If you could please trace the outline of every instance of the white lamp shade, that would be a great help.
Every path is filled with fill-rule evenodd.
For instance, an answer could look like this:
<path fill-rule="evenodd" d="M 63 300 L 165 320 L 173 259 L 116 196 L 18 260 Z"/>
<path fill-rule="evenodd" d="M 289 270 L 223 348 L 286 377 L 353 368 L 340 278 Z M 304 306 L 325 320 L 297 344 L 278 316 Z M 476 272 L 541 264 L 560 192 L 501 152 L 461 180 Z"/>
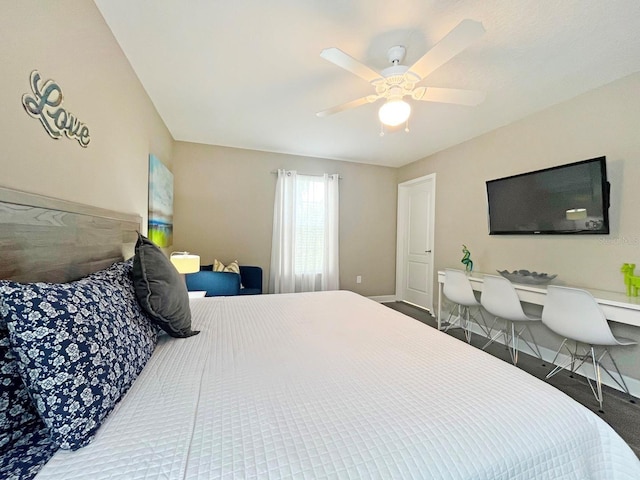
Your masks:
<path fill-rule="evenodd" d="M 170 255 L 170 260 L 180 274 L 194 273 L 200 271 L 200 259 L 199 255 L 194 255 L 187 252 L 175 252 Z"/>
<path fill-rule="evenodd" d="M 389 126 L 396 126 L 407 121 L 411 112 L 411 106 L 401 99 L 399 100 L 390 100 L 380 107 L 379 112 L 379 118 L 382 123 Z"/>
<path fill-rule="evenodd" d="M 573 209 L 570 209 L 566 211 L 566 216 L 567 220 L 579 220 L 586 219 L 587 217 L 587 210 L 584 208 L 577 208 Z"/>

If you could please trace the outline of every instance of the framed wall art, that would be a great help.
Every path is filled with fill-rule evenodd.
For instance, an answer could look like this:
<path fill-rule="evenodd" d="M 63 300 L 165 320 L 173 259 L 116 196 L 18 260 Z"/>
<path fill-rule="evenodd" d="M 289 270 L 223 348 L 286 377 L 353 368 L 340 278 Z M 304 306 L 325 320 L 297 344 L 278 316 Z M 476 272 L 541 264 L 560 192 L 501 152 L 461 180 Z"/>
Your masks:
<path fill-rule="evenodd" d="M 155 156 L 152 153 L 149 157 L 149 188 L 148 211 L 148 238 L 159 247 L 168 247 L 172 245 L 173 235 L 173 175 L 163 163 Z"/>

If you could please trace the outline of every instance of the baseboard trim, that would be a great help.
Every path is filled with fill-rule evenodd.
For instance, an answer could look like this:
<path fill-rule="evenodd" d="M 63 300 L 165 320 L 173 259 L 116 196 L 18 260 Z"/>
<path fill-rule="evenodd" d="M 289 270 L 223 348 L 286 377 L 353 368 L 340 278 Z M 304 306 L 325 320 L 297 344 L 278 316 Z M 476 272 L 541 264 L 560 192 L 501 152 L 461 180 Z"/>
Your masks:
<path fill-rule="evenodd" d="M 398 300 L 400 301 L 407 304 L 412 306 L 416 308 L 424 311 L 428 313 L 432 316 L 434 316 L 433 312 L 429 308 L 404 300 Z"/>
<path fill-rule="evenodd" d="M 379 303 L 382 303 L 395 302 L 397 299 L 395 295 L 385 295 L 381 296 L 370 296 L 366 298 L 368 298 L 375 301 Z"/>
<path fill-rule="evenodd" d="M 387 295 L 383 296 L 374 296 L 366 297 L 379 303 L 400 302 L 405 303 L 428 313 L 434 317 L 434 313 L 429 308 L 410 302 L 403 300 L 398 299 L 395 295 Z"/>
<path fill-rule="evenodd" d="M 622 374 L 624 381 L 629 389 L 630 393 L 636 398 L 640 398 L 640 380 Z M 548 348 L 538 345 L 544 362 L 553 366 L 552 362 L 557 352 Z M 588 363 L 580 367 L 575 373 L 595 381 L 595 376 L 593 371 L 592 364 Z M 613 379 L 603 372 L 601 378 L 602 384 L 606 385 L 619 391 L 623 391 Z M 535 356 L 535 353 L 523 342 L 521 342 L 519 351 L 531 355 Z M 561 353 L 556 360 L 556 365 L 565 363 L 570 357 L 566 354 Z M 482 336 L 482 337 L 487 338 L 479 327 L 474 323 L 472 323 L 472 333 Z M 494 342 L 504 345 L 503 338 L 499 338 Z M 457 320 L 457 317 L 452 317 L 453 321 Z M 549 371 L 552 371 L 550 366 Z"/>

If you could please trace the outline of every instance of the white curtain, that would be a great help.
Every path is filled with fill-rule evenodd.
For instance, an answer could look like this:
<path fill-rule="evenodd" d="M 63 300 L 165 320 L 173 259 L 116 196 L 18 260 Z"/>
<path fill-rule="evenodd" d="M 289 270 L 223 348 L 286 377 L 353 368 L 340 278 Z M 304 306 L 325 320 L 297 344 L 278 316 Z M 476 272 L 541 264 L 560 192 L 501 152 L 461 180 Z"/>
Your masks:
<path fill-rule="evenodd" d="M 293 171 L 278 170 L 278 176 L 274 207 L 273 231 L 269 289 L 270 293 L 286 293 L 325 290 L 337 290 L 339 286 L 339 249 L 338 244 L 339 178 L 338 174 L 318 176 L 301 175 Z"/>

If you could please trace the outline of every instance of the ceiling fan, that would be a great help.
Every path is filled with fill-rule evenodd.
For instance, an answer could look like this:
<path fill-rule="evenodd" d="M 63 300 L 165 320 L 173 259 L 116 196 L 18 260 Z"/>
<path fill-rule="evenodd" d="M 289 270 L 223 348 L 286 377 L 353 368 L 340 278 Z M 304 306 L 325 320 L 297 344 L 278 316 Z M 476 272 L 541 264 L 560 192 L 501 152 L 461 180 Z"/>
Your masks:
<path fill-rule="evenodd" d="M 411 112 L 411 106 L 403 99 L 408 96 L 414 100 L 473 106 L 482 102 L 486 96 L 482 92 L 449 88 L 416 86 L 431 73 L 469 46 L 484 34 L 485 30 L 480 22 L 466 19 L 461 22 L 433 47 L 410 67 L 401 64 L 406 52 L 405 47 L 400 45 L 391 47 L 388 52 L 388 58 L 391 65 L 380 72 L 373 70 L 336 47 L 324 49 L 321 53 L 321 57 L 369 82 L 375 89 L 375 93 L 316 113 L 318 117 L 323 117 L 379 100 L 384 99 L 384 103 L 379 110 L 379 119 L 383 125 L 396 126 L 406 122 Z"/>

